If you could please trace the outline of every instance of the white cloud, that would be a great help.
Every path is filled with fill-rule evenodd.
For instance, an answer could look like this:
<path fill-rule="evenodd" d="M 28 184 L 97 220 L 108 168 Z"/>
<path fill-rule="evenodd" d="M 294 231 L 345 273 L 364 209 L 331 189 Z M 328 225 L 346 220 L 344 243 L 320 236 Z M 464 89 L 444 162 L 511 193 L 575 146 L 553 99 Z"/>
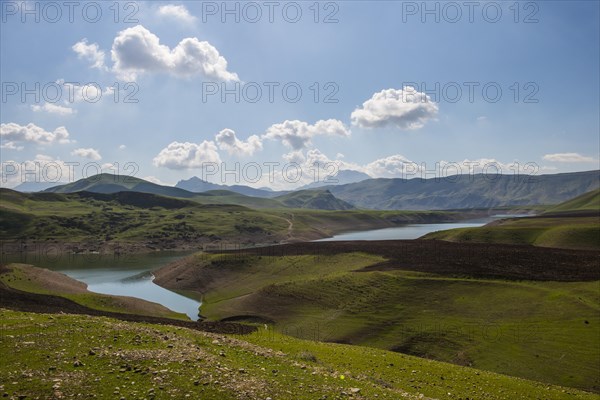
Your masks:
<path fill-rule="evenodd" d="M 250 136 L 246 141 L 242 141 L 237 138 L 235 132 L 230 129 L 224 129 L 216 135 L 215 140 L 220 150 L 226 150 L 231 155 L 251 155 L 258 151 L 262 150 L 262 141 L 258 136 L 254 135 Z"/>
<path fill-rule="evenodd" d="M 83 59 L 90 62 L 92 68 L 96 68 L 106 70 L 105 63 L 105 52 L 99 49 L 98 43 L 88 44 L 86 37 L 72 46 L 72 50 L 78 55 L 78 58 Z"/>
<path fill-rule="evenodd" d="M 160 179 L 153 176 L 147 176 L 143 178 L 142 179 L 147 181 L 153 183 L 160 185 L 167 186 L 173 186 L 172 184 L 166 183 L 160 180 Z"/>
<path fill-rule="evenodd" d="M 373 177 L 384 178 L 405 177 L 408 175 L 418 172 L 420 168 L 418 164 L 399 154 L 398 154 L 375 160 L 359 169 L 364 172 Z"/>
<path fill-rule="evenodd" d="M 0 145 L 0 149 L 15 150 L 20 151 L 24 149 L 24 146 L 17 146 L 14 142 L 10 141 L 7 141 Z"/>
<path fill-rule="evenodd" d="M 165 45 L 160 44 L 160 38 L 140 25 L 120 31 L 113 43 L 111 53 L 114 64 L 113 69 L 119 76 L 129 79 L 135 79 L 138 74 L 150 72 L 163 72 L 172 74 L 176 76 L 188 77 L 196 75 L 203 75 L 209 78 L 224 81 L 239 81 L 237 74 L 227 71 L 227 60 L 219 54 L 218 50 L 206 41 L 200 41 L 196 38 L 186 38 L 182 40 L 172 49 Z"/>
<path fill-rule="evenodd" d="M 126 145 L 122 144 L 120 145 L 119 145 L 118 149 L 121 150 L 122 150 L 126 149 Z"/>
<path fill-rule="evenodd" d="M 58 143 L 63 144 L 70 143 L 69 137 L 69 133 L 65 127 L 63 126 L 57 128 L 52 132 L 48 132 L 32 123 L 25 126 L 22 126 L 15 123 L 0 124 L 0 137 L 5 140 L 12 142 L 32 142 L 38 144 L 47 144 Z"/>
<path fill-rule="evenodd" d="M 438 112 L 438 106 L 424 93 L 416 91 L 413 87 L 407 86 L 403 90 L 389 89 L 376 93 L 368 100 L 363 103 L 362 107 L 354 110 L 351 115 L 352 124 L 358 126 L 365 128 L 371 128 L 382 127 L 392 125 L 400 129 L 412 130 L 422 128 L 427 121 L 435 118 Z"/>
<path fill-rule="evenodd" d="M 185 142 L 186 143 L 177 142 L 173 142 L 163 149 L 160 152 L 153 160 L 153 164 L 158 167 L 165 167 L 171 169 L 178 169 L 201 168 L 204 164 L 211 163 L 219 163 L 221 162 L 217 147 L 213 141 L 204 141 L 200 144 Z"/>
<path fill-rule="evenodd" d="M 598 162 L 598 160 L 588 156 L 584 156 L 578 153 L 557 153 L 553 154 L 547 154 L 543 156 L 544 160 L 552 162 L 573 163 L 587 163 Z"/>
<path fill-rule="evenodd" d="M 297 120 L 287 120 L 282 123 L 275 124 L 268 128 L 263 138 L 274 140 L 279 140 L 285 145 L 295 151 L 302 150 L 311 144 L 311 139 L 315 136 L 320 135 L 337 136 L 341 136 L 345 137 L 350 136 L 351 132 L 341 121 L 333 119 L 327 120 L 319 120 L 313 126 L 306 122 Z"/>
<path fill-rule="evenodd" d="M 13 188 L 24 182 L 39 182 L 60 184 L 76 180 L 75 174 L 75 170 L 72 165 L 67 165 L 59 159 L 55 159 L 49 155 L 37 154 L 33 160 L 19 161 L 9 160 L 7 161 L 3 160 L 0 172 L 0 187 L 6 187 Z"/>
<path fill-rule="evenodd" d="M 190 14 L 186 7 L 182 5 L 174 5 L 171 4 L 167 5 L 163 5 L 158 8 L 157 14 L 162 17 L 172 18 L 181 22 L 189 24 L 194 23 L 197 18 Z"/>
<path fill-rule="evenodd" d="M 32 105 L 31 108 L 34 112 L 41 112 L 41 111 L 59 115 L 63 116 L 75 114 L 77 112 L 73 108 L 62 106 L 50 103 L 45 103 L 42 106 L 38 105 Z"/>
<path fill-rule="evenodd" d="M 102 158 L 97 150 L 96 150 L 92 148 L 79 148 L 72 151 L 71 155 L 79 156 L 80 157 L 85 158 L 96 161 L 100 160 Z"/>

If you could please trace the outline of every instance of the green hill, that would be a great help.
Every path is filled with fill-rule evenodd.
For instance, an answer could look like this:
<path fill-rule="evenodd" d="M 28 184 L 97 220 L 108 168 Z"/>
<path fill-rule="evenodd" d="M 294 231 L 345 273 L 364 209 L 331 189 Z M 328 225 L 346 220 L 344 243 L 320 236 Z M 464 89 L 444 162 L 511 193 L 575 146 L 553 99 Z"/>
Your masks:
<path fill-rule="evenodd" d="M 545 214 L 579 213 L 590 211 L 597 213 L 600 213 L 600 189 L 594 190 L 550 208 L 546 209 Z"/>
<path fill-rule="evenodd" d="M 92 394 L 99 398 L 182 398 L 216 400 L 251 399 L 392 399 L 519 399 L 528 400 L 597 399 L 597 395 L 570 388 L 561 387 L 453 365 L 371 348 L 307 341 L 285 336 L 263 328 L 249 335 L 228 335 L 208 333 L 175 326 L 126 322 L 110 318 L 63 314 L 38 314 L 0 309 L 0 322 L 3 361 L 0 365 L 0 393 L 7 398 L 69 398 Z"/>
<path fill-rule="evenodd" d="M 457 242 L 470 242 L 516 244 L 563 248 L 600 250 L 600 190 L 594 190 L 550 208 L 546 208 L 545 212 L 538 216 L 521 218 L 510 218 L 492 222 L 482 227 L 474 228 L 461 228 L 435 232 L 425 235 L 422 239 L 436 239 Z"/>
<path fill-rule="evenodd" d="M 200 253 L 155 271 L 155 283 L 202 299 L 201 314 L 211 320 L 242 321 L 272 323 L 280 331 L 300 338 L 376 347 L 544 382 L 600 391 L 599 349 L 597 345 L 600 327 L 597 259 L 595 253 L 504 246 L 464 245 L 425 241 L 383 241 L 379 242 L 335 242 L 296 244 L 228 252 Z"/>
<path fill-rule="evenodd" d="M 88 192 L 104 194 L 112 194 L 126 191 L 130 192 L 151 194 L 179 198 L 190 199 L 202 204 L 224 204 L 239 205 L 254 208 L 296 208 L 334 210 L 345 210 L 354 208 L 349 204 L 335 198 L 329 191 L 317 190 L 307 190 L 296 192 L 281 196 L 275 199 L 251 196 L 224 189 L 211 190 L 200 193 L 195 193 L 176 187 L 165 186 L 152 183 L 135 177 L 114 175 L 104 173 L 79 180 L 75 182 L 50 188 L 42 193 L 67 193 Z"/>

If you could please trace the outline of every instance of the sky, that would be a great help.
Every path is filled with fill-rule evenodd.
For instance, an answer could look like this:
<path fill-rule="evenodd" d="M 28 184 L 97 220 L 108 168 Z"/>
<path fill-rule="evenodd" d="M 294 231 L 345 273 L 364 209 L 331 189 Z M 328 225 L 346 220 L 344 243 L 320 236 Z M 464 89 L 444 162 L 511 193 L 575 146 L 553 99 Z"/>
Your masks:
<path fill-rule="evenodd" d="M 543 174 L 600 169 L 600 6 L 598 1 L 447 2 L 375 1 L 290 2 L 132 1 L 41 2 L 1 0 L 0 5 L 1 155 L 2 167 L 1 186 L 13 187 L 26 180 L 64 182 L 92 175 L 101 171 L 134 176 L 169 185 L 194 176 L 218 183 L 290 189 L 350 168 L 377 178 L 431 177 L 461 173 Z"/>

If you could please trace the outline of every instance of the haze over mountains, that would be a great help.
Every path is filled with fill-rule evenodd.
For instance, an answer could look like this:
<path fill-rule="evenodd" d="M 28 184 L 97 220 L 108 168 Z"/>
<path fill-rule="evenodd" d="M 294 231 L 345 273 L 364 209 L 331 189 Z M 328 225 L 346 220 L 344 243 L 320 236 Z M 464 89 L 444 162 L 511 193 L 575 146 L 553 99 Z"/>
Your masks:
<path fill-rule="evenodd" d="M 257 208 L 268 208 L 287 207 L 343 210 L 355 207 L 360 208 L 391 210 L 407 210 L 481 208 L 509 206 L 524 206 L 542 204 L 556 204 L 600 187 L 600 170 L 581 172 L 532 176 L 496 175 L 459 175 L 443 178 L 415 179 L 367 179 L 352 183 L 322 186 L 312 189 L 283 192 L 278 192 L 267 189 L 257 189 L 242 185 L 230 186 L 210 183 L 196 178 L 181 181 L 174 187 L 155 184 L 139 178 L 101 174 L 64 185 L 48 188 L 45 192 L 66 193 L 85 191 L 100 193 L 114 193 L 122 191 L 132 191 L 173 197 L 193 199 L 206 204 L 237 204 Z M 363 176 L 350 174 L 359 178 Z"/>

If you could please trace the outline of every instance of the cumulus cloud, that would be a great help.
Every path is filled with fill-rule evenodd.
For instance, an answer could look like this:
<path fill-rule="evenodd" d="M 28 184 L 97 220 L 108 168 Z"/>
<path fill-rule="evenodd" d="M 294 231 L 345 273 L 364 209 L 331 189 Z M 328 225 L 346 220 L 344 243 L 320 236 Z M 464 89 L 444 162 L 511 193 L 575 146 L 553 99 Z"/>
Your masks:
<path fill-rule="evenodd" d="M 91 67 L 99 69 L 104 70 L 106 69 L 105 64 L 105 52 L 99 48 L 98 43 L 88 44 L 88 40 L 85 38 L 80 41 L 76 43 L 72 46 L 72 50 L 78 55 L 78 58 L 83 59 L 91 63 Z"/>
<path fill-rule="evenodd" d="M 10 141 L 8 141 L 1 144 L 0 145 L 0 149 L 15 150 L 20 151 L 24 149 L 24 146 L 17 146 L 14 142 Z"/>
<path fill-rule="evenodd" d="M 420 169 L 420 165 L 399 154 L 397 154 L 375 160 L 360 168 L 361 171 L 366 173 L 371 176 L 376 177 L 385 178 L 404 177 L 411 174 L 417 173 Z"/>
<path fill-rule="evenodd" d="M 411 130 L 422 128 L 427 121 L 435 118 L 438 112 L 438 106 L 424 93 L 416 91 L 413 87 L 407 86 L 401 90 L 395 89 L 389 89 L 376 93 L 368 100 L 363 103 L 361 107 L 354 110 L 351 115 L 351 120 L 353 125 L 365 128 L 374 128 L 388 126 L 394 126 L 400 129 Z"/>
<path fill-rule="evenodd" d="M 168 5 L 164 5 L 159 7 L 157 13 L 159 16 L 174 19 L 184 23 L 190 24 L 196 21 L 196 17 L 190 14 L 186 7 L 182 5 L 174 5 L 170 4 Z"/>
<path fill-rule="evenodd" d="M 578 153 L 557 153 L 553 154 L 547 154 L 543 156 L 544 160 L 552 162 L 571 163 L 587 163 L 598 162 L 598 160 L 592 157 L 584 156 Z"/>
<path fill-rule="evenodd" d="M 76 114 L 76 110 L 72 108 L 58 105 L 50 103 L 44 103 L 42 106 L 38 105 L 32 105 L 31 108 L 34 112 L 45 112 L 59 115 L 64 116 Z"/>
<path fill-rule="evenodd" d="M 137 25 L 119 32 L 113 43 L 111 56 L 114 63 L 113 70 L 120 76 L 130 79 L 135 79 L 138 74 L 149 72 L 162 72 L 184 77 L 190 77 L 196 75 L 203 75 L 209 78 L 224 81 L 239 81 L 237 74 L 227 71 L 228 64 L 225 58 L 221 56 L 216 48 L 206 41 L 200 41 L 196 38 L 186 38 L 182 40 L 172 49 L 160 43 L 160 38 L 141 25 Z"/>
<path fill-rule="evenodd" d="M 258 151 L 262 150 L 262 140 L 256 135 L 250 136 L 245 142 L 238 139 L 234 131 L 230 129 L 224 129 L 216 135 L 215 140 L 219 148 L 219 149 L 227 151 L 231 155 L 251 155 Z"/>
<path fill-rule="evenodd" d="M 119 145 L 118 149 L 121 150 L 122 150 L 126 149 L 126 145 L 122 144 L 120 145 Z"/>
<path fill-rule="evenodd" d="M 68 165 L 59 159 L 55 159 L 49 155 L 37 154 L 33 160 L 18 161 L 12 160 L 3 160 L 0 172 L 0 187 L 15 187 L 22 183 L 27 182 L 55 183 L 58 184 L 75 181 L 75 171 L 72 165 Z"/>
<path fill-rule="evenodd" d="M 0 124 L 0 137 L 9 142 L 32 142 L 38 144 L 49 144 L 58 143 L 63 144 L 70 143 L 69 137 L 69 133 L 65 127 L 61 126 L 50 132 L 32 123 L 30 123 L 24 126 L 14 123 Z"/>
<path fill-rule="evenodd" d="M 306 122 L 297 120 L 287 120 L 282 123 L 275 124 L 268 128 L 263 138 L 274 140 L 279 140 L 285 145 L 295 151 L 302 150 L 311 144 L 311 139 L 315 136 L 320 135 L 337 136 L 341 136 L 345 137 L 350 136 L 351 132 L 341 121 L 333 119 L 321 120 L 312 125 Z"/>
<path fill-rule="evenodd" d="M 79 156 L 80 157 L 85 158 L 96 161 L 100 160 L 102 158 L 97 150 L 96 150 L 92 148 L 79 148 L 72 151 L 71 155 Z"/>
<path fill-rule="evenodd" d="M 147 181 L 153 183 L 164 186 L 171 186 L 173 185 L 164 182 L 160 180 L 160 179 L 153 176 L 147 176 L 143 178 L 142 179 Z"/>
<path fill-rule="evenodd" d="M 163 149 L 160 152 L 153 160 L 153 164 L 158 167 L 164 167 L 177 170 L 181 169 L 200 168 L 209 163 L 221 163 L 216 144 L 212 141 L 205 141 L 199 144 L 186 142 L 185 143 L 177 142 L 173 142 Z"/>

